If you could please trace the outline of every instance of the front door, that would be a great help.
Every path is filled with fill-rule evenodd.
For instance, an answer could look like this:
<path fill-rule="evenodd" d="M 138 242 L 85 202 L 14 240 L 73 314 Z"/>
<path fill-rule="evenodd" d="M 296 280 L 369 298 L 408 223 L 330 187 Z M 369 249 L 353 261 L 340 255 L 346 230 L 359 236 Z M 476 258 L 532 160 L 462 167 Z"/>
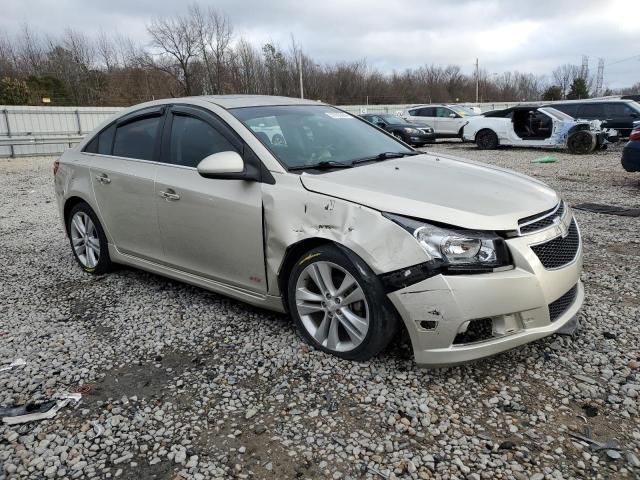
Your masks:
<path fill-rule="evenodd" d="M 445 107 L 436 107 L 436 125 L 438 133 L 451 136 L 457 135 L 460 129 L 465 122 L 461 122 L 461 117 L 452 110 Z"/>
<path fill-rule="evenodd" d="M 159 223 L 166 263 L 178 269 L 226 283 L 261 292 L 267 291 L 263 245 L 262 216 L 262 191 L 260 183 L 246 180 L 208 179 L 200 176 L 196 168 L 199 162 L 210 154 L 232 150 L 242 154 L 244 146 L 241 141 L 214 115 L 194 107 L 174 106 L 170 112 L 164 129 L 163 146 L 163 158 L 166 162 L 158 167 L 155 189 Z"/>

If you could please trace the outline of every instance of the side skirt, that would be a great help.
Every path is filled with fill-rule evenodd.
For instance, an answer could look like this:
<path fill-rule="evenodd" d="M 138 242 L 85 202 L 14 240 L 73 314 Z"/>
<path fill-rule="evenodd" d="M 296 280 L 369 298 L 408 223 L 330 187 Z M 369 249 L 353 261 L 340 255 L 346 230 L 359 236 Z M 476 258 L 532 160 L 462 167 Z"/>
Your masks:
<path fill-rule="evenodd" d="M 286 312 L 281 297 L 277 296 L 261 294 L 228 284 L 200 276 L 133 256 L 119 252 L 115 245 L 109 244 L 109 253 L 113 262 L 130 266 L 196 286 L 242 301 L 255 306 L 282 313 Z"/>

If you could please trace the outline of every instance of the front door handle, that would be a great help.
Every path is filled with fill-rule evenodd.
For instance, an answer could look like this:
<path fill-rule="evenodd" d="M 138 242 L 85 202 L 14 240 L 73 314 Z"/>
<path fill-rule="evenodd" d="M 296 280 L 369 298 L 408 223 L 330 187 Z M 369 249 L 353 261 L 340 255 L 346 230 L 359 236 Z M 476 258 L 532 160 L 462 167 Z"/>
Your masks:
<path fill-rule="evenodd" d="M 96 175 L 96 180 L 103 184 L 107 184 L 111 183 L 111 179 L 106 174 L 102 174 L 100 175 Z"/>
<path fill-rule="evenodd" d="M 171 201 L 176 201 L 180 199 L 180 195 L 176 193 L 173 189 L 168 189 L 165 191 L 160 191 L 159 194 L 161 197 Z"/>

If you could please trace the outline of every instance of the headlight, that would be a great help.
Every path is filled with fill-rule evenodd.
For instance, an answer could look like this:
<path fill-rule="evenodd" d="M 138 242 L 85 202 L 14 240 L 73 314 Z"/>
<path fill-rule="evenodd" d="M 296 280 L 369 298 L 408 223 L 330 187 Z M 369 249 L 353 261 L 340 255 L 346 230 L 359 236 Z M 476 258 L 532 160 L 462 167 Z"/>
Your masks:
<path fill-rule="evenodd" d="M 403 128 L 404 132 L 408 133 L 409 134 L 418 134 L 421 132 L 417 129 L 413 128 Z"/>
<path fill-rule="evenodd" d="M 491 271 L 496 268 L 507 266 L 511 264 L 508 249 L 503 239 L 496 234 L 492 233 L 442 227 L 405 217 L 386 213 L 385 216 L 401 226 L 412 235 L 434 263 L 436 267 L 444 267 L 450 271 Z"/>

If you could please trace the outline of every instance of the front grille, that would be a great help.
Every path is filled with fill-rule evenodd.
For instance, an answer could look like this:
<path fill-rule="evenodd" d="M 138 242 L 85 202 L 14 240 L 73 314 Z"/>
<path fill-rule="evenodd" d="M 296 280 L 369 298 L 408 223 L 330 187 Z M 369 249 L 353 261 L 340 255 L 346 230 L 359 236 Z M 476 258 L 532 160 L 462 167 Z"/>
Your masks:
<path fill-rule="evenodd" d="M 552 322 L 556 321 L 560 316 L 566 312 L 568 308 L 572 305 L 575 299 L 577 292 L 577 284 L 566 293 L 548 306 L 551 323 Z"/>
<path fill-rule="evenodd" d="M 546 269 L 553 269 L 561 267 L 570 263 L 575 259 L 580 245 L 580 237 L 577 225 L 573 218 L 566 237 L 559 236 L 545 243 L 531 246 L 531 248 Z"/>
<path fill-rule="evenodd" d="M 555 207 L 542 213 L 521 219 L 518 221 L 520 234 L 522 235 L 534 232 L 551 226 L 556 218 L 561 219 L 563 215 L 565 208 L 564 202 L 562 201 Z"/>

